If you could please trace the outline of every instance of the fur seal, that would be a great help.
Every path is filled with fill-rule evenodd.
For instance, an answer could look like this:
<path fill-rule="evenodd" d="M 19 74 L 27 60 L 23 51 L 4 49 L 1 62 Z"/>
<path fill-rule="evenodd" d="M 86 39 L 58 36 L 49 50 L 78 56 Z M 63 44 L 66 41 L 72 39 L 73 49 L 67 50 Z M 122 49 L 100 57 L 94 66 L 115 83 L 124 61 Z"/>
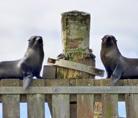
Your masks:
<path fill-rule="evenodd" d="M 106 70 L 107 74 L 107 78 L 111 78 L 112 80 L 112 85 L 115 85 L 118 80 L 121 79 L 137 79 L 138 77 L 138 59 L 136 58 L 129 58 L 122 56 L 122 55 L 119 50 L 117 45 L 117 41 L 115 37 L 111 35 L 105 35 L 102 39 L 101 50 L 100 54 L 101 58 L 102 61 Z"/>
<path fill-rule="evenodd" d="M 23 85 L 24 86 L 26 86 L 23 88 L 27 88 L 29 85 L 31 81 L 30 82 L 30 78 L 32 79 L 34 77 L 40 78 L 40 72 L 41 70 L 44 57 L 43 44 L 43 40 L 41 36 L 34 36 L 29 39 L 28 47 L 25 54 L 23 58 L 15 61 L 6 61 L 0 62 L 0 77 L 1 79 L 8 78 L 13 78 L 24 79 L 25 81 Z M 29 81 L 28 79 L 29 77 Z"/>

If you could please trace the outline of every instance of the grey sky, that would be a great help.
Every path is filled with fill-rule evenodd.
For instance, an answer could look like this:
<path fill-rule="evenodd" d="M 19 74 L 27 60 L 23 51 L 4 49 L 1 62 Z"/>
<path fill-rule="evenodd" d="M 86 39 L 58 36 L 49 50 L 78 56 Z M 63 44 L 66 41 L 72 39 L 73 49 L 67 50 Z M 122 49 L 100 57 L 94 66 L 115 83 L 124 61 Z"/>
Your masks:
<path fill-rule="evenodd" d="M 46 58 L 45 59 L 45 64 L 48 56 L 56 57 L 62 50 L 61 37 L 61 13 L 71 10 L 75 10 L 75 9 L 87 12 L 91 14 L 91 27 L 90 42 L 91 40 L 90 46 L 93 50 L 97 58 L 96 62 L 98 66 L 102 67 L 101 63 L 99 59 L 99 53 L 100 49 L 101 37 L 106 34 L 112 34 L 116 36 L 118 40 L 118 44 L 121 51 L 124 55 L 129 56 L 134 56 L 136 57 L 138 53 L 137 49 L 137 45 L 138 41 L 136 40 L 137 36 L 138 22 L 137 24 L 138 19 L 137 14 L 138 4 L 138 0 L 103 0 L 105 1 L 99 0 L 75 0 L 77 1 L 71 0 L 67 1 L 63 0 L 55 1 L 57 0 L 35 0 L 37 1 L 31 0 L 26 0 L 22 1 L 16 0 L 0 0 L 0 38 L 1 42 L 0 45 L 1 49 L 0 51 L 1 57 L 0 55 L 0 60 L 10 59 L 14 59 L 22 57 L 24 53 L 27 46 L 27 39 L 32 35 L 42 35 L 44 39 L 45 51 Z"/>
<path fill-rule="evenodd" d="M 74 10 L 78 10 L 90 13 L 91 15 L 91 21 L 90 46 L 93 50 L 96 57 L 96 64 L 98 68 L 103 68 L 102 64 L 99 57 L 101 38 L 106 34 L 112 34 L 116 37 L 118 41 L 118 45 L 123 55 L 130 57 L 138 57 L 138 45 L 137 47 L 138 42 L 137 37 L 138 39 L 138 18 L 137 14 L 138 10 L 138 0 L 57 0 L 0 0 L 0 42 L 1 40 L 0 47 L 0 60 L 12 60 L 20 58 L 23 56 L 27 46 L 27 41 L 30 36 L 35 35 L 42 35 L 44 39 L 45 59 L 44 65 L 47 61 L 47 57 L 55 57 L 62 51 L 61 36 L 61 16 L 60 14 L 66 11 Z"/>

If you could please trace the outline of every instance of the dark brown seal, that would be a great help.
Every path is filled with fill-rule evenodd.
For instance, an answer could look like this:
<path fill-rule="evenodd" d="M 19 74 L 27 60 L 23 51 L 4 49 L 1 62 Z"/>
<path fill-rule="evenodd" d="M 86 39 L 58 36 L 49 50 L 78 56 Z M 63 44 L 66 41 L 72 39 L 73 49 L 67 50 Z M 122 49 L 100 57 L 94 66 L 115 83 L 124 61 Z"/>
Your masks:
<path fill-rule="evenodd" d="M 29 41 L 28 47 L 26 52 L 23 58 L 19 60 L 13 61 L 8 61 L 0 62 L 0 78 L 4 79 L 5 78 L 12 78 L 27 79 L 27 77 L 31 78 L 35 77 L 40 78 L 40 72 L 41 70 L 44 57 L 43 45 L 43 41 L 41 36 L 34 36 L 30 38 Z"/>
<path fill-rule="evenodd" d="M 136 58 L 129 58 L 122 56 L 122 55 L 119 50 L 117 45 L 117 41 L 115 37 L 111 35 L 106 35 L 102 38 L 101 53 L 100 51 L 101 59 L 102 61 L 106 70 L 107 74 L 107 78 L 112 78 L 113 81 L 112 82 L 113 86 L 119 79 L 137 79 L 138 77 L 138 59 Z"/>
<path fill-rule="evenodd" d="M 44 57 L 43 44 L 43 42 L 42 37 L 38 36 L 36 36 L 32 38 L 29 42 L 29 47 L 26 52 L 24 57 L 20 60 L 19 67 L 20 65 L 23 69 L 24 70 L 28 72 L 26 74 L 30 72 L 31 73 L 38 78 L 40 78 L 40 72 L 41 70 Z"/>

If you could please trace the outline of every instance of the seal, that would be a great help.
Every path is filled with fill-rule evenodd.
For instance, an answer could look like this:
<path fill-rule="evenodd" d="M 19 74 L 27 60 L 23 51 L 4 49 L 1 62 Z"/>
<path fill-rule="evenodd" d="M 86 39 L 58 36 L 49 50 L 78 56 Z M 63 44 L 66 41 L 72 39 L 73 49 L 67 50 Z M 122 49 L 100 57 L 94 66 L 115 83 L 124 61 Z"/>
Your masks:
<path fill-rule="evenodd" d="M 0 78 L 3 79 L 8 78 L 12 78 L 25 79 L 25 82 L 29 77 L 29 81 L 26 82 L 26 88 L 28 87 L 30 83 L 30 78 L 32 79 L 34 77 L 41 78 L 40 76 L 40 72 L 41 70 L 44 57 L 43 44 L 43 40 L 41 36 L 34 36 L 29 39 L 28 47 L 24 56 L 24 57 L 18 60 L 12 61 L 6 61 L 0 62 Z"/>
<path fill-rule="evenodd" d="M 40 72 L 41 70 L 44 57 L 43 44 L 43 42 L 42 37 L 38 36 L 35 37 L 30 39 L 32 40 L 29 41 L 29 45 L 24 57 L 20 60 L 20 65 L 23 69 L 24 71 L 25 69 L 25 74 L 28 74 L 29 72 L 33 74 L 33 76 L 38 77 L 36 78 L 41 78 L 40 76 Z"/>
<path fill-rule="evenodd" d="M 128 58 L 123 56 L 120 52 L 117 45 L 117 41 L 115 37 L 111 35 L 105 35 L 102 39 L 101 49 L 100 53 L 101 59 L 106 70 L 107 74 L 107 78 L 111 78 L 112 80 L 112 85 L 115 85 L 119 79 L 137 79 L 138 77 L 138 59 L 136 58 Z"/>

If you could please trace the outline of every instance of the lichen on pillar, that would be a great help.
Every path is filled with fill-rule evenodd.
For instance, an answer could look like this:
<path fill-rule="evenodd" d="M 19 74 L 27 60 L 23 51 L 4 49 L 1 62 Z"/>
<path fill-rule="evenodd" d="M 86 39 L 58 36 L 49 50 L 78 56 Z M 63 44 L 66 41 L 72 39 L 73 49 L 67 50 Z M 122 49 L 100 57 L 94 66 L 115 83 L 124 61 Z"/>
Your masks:
<path fill-rule="evenodd" d="M 80 63 L 95 67 L 95 57 L 92 53 L 92 50 L 90 49 L 89 48 L 90 27 L 90 14 L 84 12 L 76 11 L 69 11 L 71 12 L 66 12 L 62 14 L 62 21 L 61 19 L 62 27 L 62 36 L 63 50 L 63 54 L 64 54 L 66 59 L 72 61 L 79 63 Z M 69 79 L 76 78 L 74 79 L 89 78 L 94 78 L 94 75 L 91 75 L 86 73 L 73 70 L 69 69 L 61 68 L 57 68 L 57 77 L 60 78 Z"/>

